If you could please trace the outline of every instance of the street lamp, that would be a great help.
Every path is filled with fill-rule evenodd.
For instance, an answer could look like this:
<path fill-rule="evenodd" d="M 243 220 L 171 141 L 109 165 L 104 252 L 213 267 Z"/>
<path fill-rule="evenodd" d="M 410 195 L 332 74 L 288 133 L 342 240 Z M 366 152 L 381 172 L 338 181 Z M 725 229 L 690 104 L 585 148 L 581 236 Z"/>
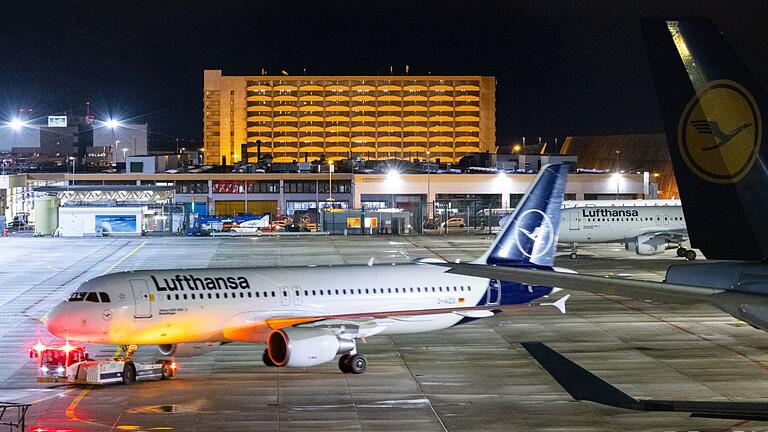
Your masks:
<path fill-rule="evenodd" d="M 124 162 L 128 162 L 126 160 L 126 152 L 129 150 L 127 149 L 129 148 L 126 147 L 122 148 L 123 155 L 124 161 Z"/>
<path fill-rule="evenodd" d="M 332 174 L 334 170 L 333 160 L 329 161 L 329 196 L 328 201 L 331 202 L 333 201 L 332 194 Z"/>
<path fill-rule="evenodd" d="M 114 148 L 113 152 L 115 165 L 117 165 L 118 160 L 117 159 L 117 151 L 120 141 L 121 140 L 115 140 Z"/>
<path fill-rule="evenodd" d="M 432 219 L 433 215 L 433 209 L 434 201 L 430 207 L 431 190 L 431 169 L 430 152 L 428 149 L 426 153 L 427 155 L 427 168 L 428 190 L 427 196 L 428 218 Z"/>
<path fill-rule="evenodd" d="M 13 130 L 18 131 L 27 124 L 26 123 L 26 122 L 18 118 L 12 118 L 8 124 Z"/>
<path fill-rule="evenodd" d="M 114 119 L 109 119 L 105 121 L 104 120 L 104 124 L 111 129 L 113 129 L 113 130 L 120 126 L 120 122 L 118 120 Z"/>
<path fill-rule="evenodd" d="M 199 157 L 200 157 L 200 163 L 201 165 L 204 164 L 204 154 L 205 148 L 200 148 L 199 151 L 201 153 Z"/>
<path fill-rule="evenodd" d="M 75 177 L 76 157 L 72 156 L 69 156 L 68 159 L 71 162 L 72 166 L 72 186 L 76 185 L 75 184 Z"/>

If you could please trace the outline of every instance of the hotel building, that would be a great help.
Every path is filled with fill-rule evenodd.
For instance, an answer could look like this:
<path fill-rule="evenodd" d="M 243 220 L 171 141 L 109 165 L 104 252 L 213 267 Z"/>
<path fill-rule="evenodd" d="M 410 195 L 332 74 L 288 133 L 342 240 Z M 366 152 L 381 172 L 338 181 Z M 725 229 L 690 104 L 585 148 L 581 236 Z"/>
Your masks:
<path fill-rule="evenodd" d="M 269 154 L 274 162 L 314 161 L 322 157 L 331 161 L 357 157 L 367 159 L 427 159 L 443 162 L 457 162 L 465 155 L 478 152 L 495 152 L 495 78 L 476 76 L 223 76 L 220 70 L 204 70 L 203 131 L 205 162 L 212 165 L 242 162 L 244 145 L 248 144 L 248 162 L 255 162 L 259 143 L 262 159 Z"/>

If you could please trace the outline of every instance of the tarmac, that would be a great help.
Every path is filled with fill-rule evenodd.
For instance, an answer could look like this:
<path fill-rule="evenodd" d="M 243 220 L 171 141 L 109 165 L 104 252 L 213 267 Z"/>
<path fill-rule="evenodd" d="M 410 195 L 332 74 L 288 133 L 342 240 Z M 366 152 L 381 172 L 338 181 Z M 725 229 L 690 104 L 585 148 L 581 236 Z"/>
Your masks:
<path fill-rule="evenodd" d="M 637 398 L 709 400 L 765 400 L 768 396 L 768 335 L 708 305 L 679 306 L 573 292 L 564 316 L 553 307 L 532 307 L 432 333 L 370 338 L 358 348 L 368 359 L 368 371 L 362 375 L 341 374 L 335 361 L 308 369 L 272 368 L 262 364 L 263 345 L 232 343 L 201 356 L 179 360 L 179 376 L 172 380 L 100 387 L 80 387 L 35 383 L 36 363 L 27 353 L 38 339 L 47 343 L 55 340 L 37 320 L 85 280 L 106 273 L 141 269 L 344 264 L 366 264 L 372 256 L 376 262 L 406 262 L 423 256 L 466 261 L 479 256 L 492 240 L 489 235 L 461 235 L 439 236 L 203 238 L 174 237 L 85 239 L 16 237 L 0 238 L 0 401 L 33 403 L 26 417 L 28 431 L 259 431 L 467 431 L 683 431 L 768 430 L 768 423 L 688 417 L 686 413 L 650 413 L 629 411 L 572 400 L 520 345 L 522 341 L 542 341 Z M 556 264 L 585 273 L 661 281 L 668 265 L 682 261 L 671 251 L 659 256 L 639 257 L 616 245 L 582 246 L 579 260 L 568 260 L 566 248 Z M 115 351 L 113 346 L 88 346 L 95 357 L 108 357 Z M 151 361 L 158 355 L 155 347 L 141 347 L 136 359 Z"/>

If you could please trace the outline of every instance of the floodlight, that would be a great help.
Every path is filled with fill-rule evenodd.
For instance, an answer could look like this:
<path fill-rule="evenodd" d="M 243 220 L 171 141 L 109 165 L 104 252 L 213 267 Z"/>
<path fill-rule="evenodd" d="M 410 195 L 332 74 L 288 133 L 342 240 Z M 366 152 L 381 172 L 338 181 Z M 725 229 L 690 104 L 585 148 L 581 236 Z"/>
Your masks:
<path fill-rule="evenodd" d="M 21 129 L 27 123 L 22 120 L 18 118 L 12 118 L 9 123 L 8 123 L 11 128 L 17 131 Z"/>
<path fill-rule="evenodd" d="M 114 119 L 109 119 L 104 122 L 106 126 L 112 129 L 114 129 L 120 126 L 120 122 L 118 120 Z"/>

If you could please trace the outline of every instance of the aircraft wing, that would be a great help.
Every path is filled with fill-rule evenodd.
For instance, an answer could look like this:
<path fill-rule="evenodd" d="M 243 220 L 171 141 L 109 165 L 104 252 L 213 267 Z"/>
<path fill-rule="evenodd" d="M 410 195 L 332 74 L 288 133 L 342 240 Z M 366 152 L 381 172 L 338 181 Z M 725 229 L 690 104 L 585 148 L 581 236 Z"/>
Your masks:
<path fill-rule="evenodd" d="M 613 278 L 584 274 L 568 273 L 555 271 L 471 264 L 447 263 L 434 264 L 449 267 L 448 273 L 518 282 L 530 285 L 536 285 L 549 286 L 601 294 L 614 295 L 643 300 L 653 300 L 671 303 L 681 303 L 685 304 L 713 301 L 715 295 L 724 292 L 724 290 L 709 288 L 639 280 Z"/>
<path fill-rule="evenodd" d="M 656 238 L 663 238 L 667 242 L 682 242 L 688 239 L 688 234 L 686 229 L 671 229 L 669 230 L 639 231 L 633 232 L 631 231 L 625 234 L 625 238 L 631 238 L 641 236 L 650 236 L 655 239 Z"/>

